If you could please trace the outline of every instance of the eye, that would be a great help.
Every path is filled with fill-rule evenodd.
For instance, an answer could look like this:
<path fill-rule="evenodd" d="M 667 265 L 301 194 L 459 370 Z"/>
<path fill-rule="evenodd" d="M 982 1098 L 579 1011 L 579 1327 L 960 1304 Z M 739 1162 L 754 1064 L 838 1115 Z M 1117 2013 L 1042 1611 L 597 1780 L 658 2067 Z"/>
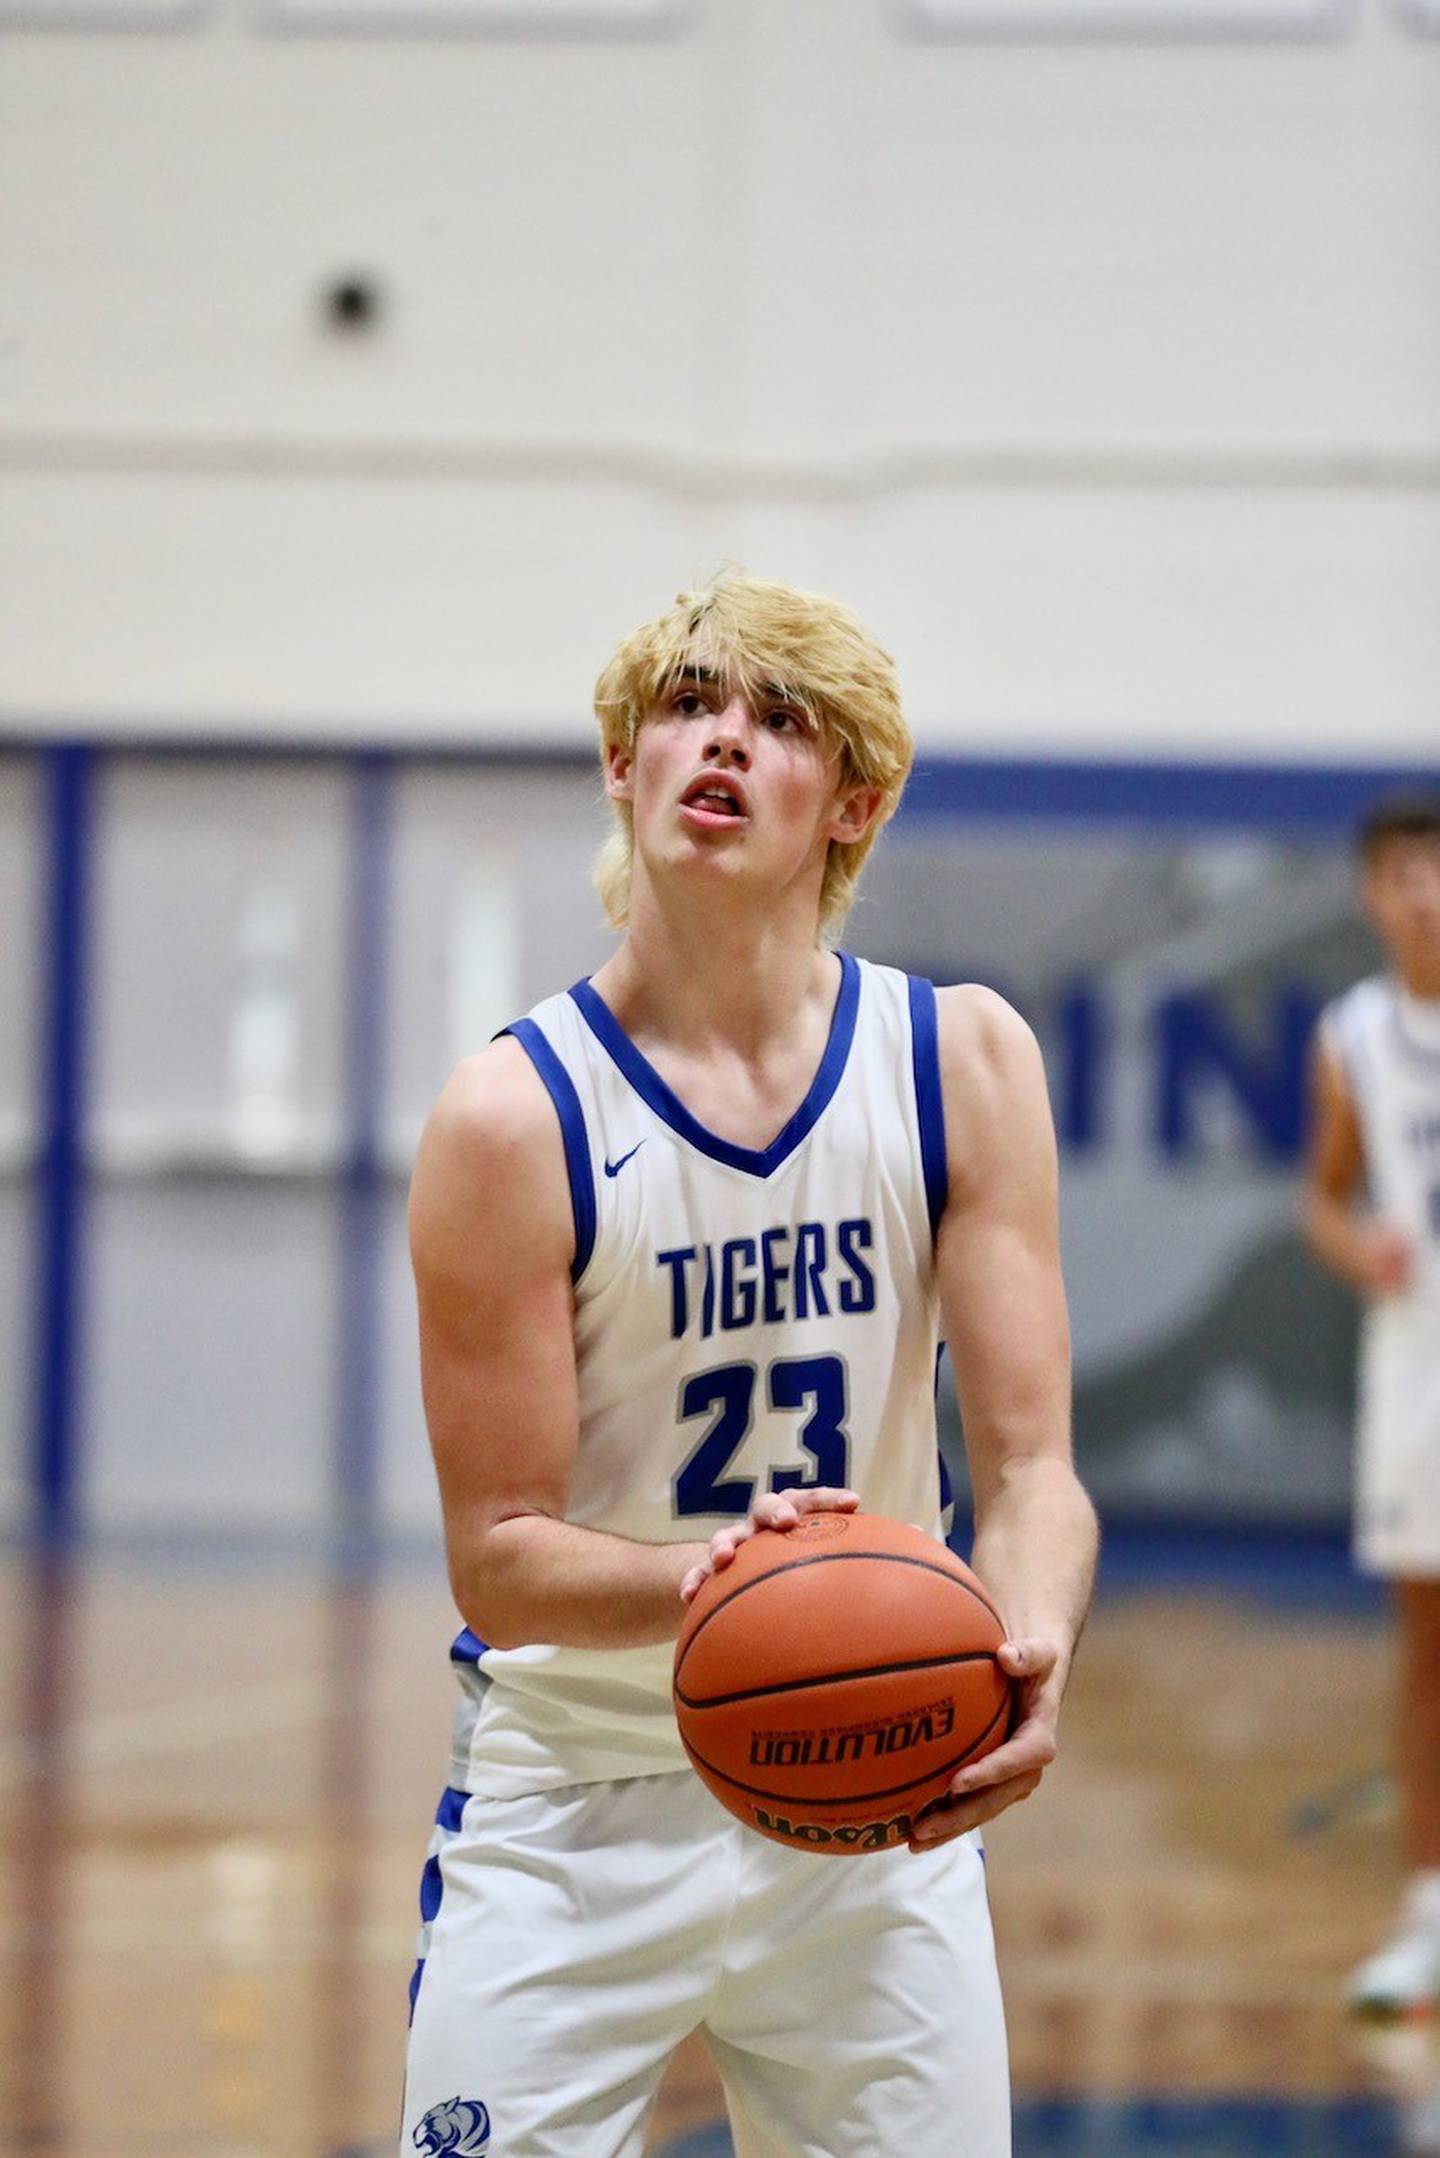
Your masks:
<path fill-rule="evenodd" d="M 707 709 L 705 699 L 694 689 L 685 689 L 677 692 L 671 700 L 671 707 L 679 716 L 688 717 L 696 716 Z"/>
<path fill-rule="evenodd" d="M 791 708 L 780 706 L 771 709 L 764 714 L 764 724 L 772 731 L 778 732 L 795 731 L 804 732 L 804 722 L 800 714 Z"/>

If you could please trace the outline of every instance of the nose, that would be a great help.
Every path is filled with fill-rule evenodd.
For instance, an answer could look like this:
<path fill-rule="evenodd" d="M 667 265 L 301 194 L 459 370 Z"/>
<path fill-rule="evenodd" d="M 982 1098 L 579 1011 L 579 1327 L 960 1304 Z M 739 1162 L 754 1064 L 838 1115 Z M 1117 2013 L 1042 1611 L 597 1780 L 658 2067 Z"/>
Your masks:
<path fill-rule="evenodd" d="M 750 716 L 744 700 L 738 696 L 733 698 L 713 717 L 704 752 L 706 760 L 729 761 L 742 770 L 747 769 L 751 759 L 749 744 Z"/>

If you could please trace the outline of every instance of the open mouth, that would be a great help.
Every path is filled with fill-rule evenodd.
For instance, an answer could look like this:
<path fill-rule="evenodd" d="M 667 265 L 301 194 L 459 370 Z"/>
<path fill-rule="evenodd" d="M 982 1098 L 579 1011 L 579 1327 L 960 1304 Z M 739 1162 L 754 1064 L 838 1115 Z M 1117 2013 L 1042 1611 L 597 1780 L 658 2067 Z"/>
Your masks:
<path fill-rule="evenodd" d="M 745 820 L 747 813 L 745 802 L 738 787 L 720 776 L 707 776 L 692 782 L 682 797 L 681 807 L 699 821 L 718 824 Z"/>

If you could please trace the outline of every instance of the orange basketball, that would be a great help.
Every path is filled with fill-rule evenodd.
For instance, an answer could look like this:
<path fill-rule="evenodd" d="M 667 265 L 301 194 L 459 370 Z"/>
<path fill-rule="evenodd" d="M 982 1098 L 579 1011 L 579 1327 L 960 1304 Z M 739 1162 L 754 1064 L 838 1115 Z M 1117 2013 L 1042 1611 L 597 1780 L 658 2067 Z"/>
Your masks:
<path fill-rule="evenodd" d="M 942 1795 L 955 1772 L 998 1746 L 1009 1730 L 1012 1688 L 994 1655 L 1006 1633 L 987 1593 L 974 1574 L 942 1545 L 916 1529 L 875 1515 L 823 1513 L 806 1516 L 789 1532 L 762 1531 L 740 1546 L 731 1565 L 705 1583 L 690 1606 L 677 1643 L 673 1694 L 680 1733 L 693 1766 L 717 1799 L 746 1824 L 776 1842 L 830 1854 L 860 1853 L 906 1843 L 917 1817 Z"/>

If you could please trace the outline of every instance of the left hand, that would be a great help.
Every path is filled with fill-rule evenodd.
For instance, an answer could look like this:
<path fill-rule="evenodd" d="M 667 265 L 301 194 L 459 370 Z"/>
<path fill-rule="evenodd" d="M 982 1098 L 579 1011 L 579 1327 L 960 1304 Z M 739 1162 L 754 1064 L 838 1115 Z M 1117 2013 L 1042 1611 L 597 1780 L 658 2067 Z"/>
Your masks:
<path fill-rule="evenodd" d="M 917 1823 L 908 1848 L 919 1853 L 982 1825 L 1033 1793 L 1057 1752 L 1057 1722 L 1071 1655 L 1069 1645 L 1055 1638 L 1030 1637 L 1003 1643 L 996 1658 L 1017 1689 L 1017 1720 L 1008 1740 L 982 1759 L 960 1770 L 951 1781 L 947 1797 Z"/>
<path fill-rule="evenodd" d="M 759 1495 L 742 1523 L 717 1531 L 710 1540 L 705 1558 L 686 1573 L 680 1591 L 682 1602 L 690 1604 L 707 1578 L 731 1565 L 738 1547 L 763 1529 L 782 1533 L 795 1527 L 805 1514 L 826 1511 L 854 1512 L 859 1506 L 859 1494 L 845 1487 L 792 1486 L 784 1492 Z"/>

